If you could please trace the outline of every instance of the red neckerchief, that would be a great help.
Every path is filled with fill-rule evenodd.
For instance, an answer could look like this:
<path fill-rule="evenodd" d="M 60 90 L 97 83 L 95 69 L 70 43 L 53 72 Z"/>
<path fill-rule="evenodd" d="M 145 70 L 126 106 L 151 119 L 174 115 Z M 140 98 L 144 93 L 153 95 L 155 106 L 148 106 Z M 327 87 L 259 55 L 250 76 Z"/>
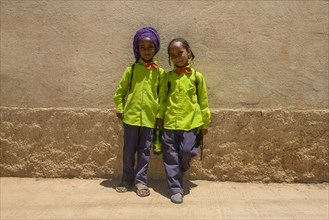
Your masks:
<path fill-rule="evenodd" d="M 150 70 L 152 66 L 157 69 L 161 67 L 157 65 L 153 62 L 146 62 L 145 65 L 146 69 L 149 70 Z"/>
<path fill-rule="evenodd" d="M 176 74 L 179 75 L 181 75 L 183 73 L 191 73 L 191 71 L 192 73 L 191 68 L 187 67 L 182 67 L 184 68 L 177 68 Z"/>

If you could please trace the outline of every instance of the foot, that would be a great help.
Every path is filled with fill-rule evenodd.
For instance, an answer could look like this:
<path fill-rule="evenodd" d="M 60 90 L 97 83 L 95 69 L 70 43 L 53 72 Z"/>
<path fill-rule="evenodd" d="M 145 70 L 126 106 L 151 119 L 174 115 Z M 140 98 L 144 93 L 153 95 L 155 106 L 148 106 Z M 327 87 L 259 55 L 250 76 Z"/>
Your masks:
<path fill-rule="evenodd" d="M 146 185 L 139 183 L 137 183 L 136 186 L 136 191 L 137 195 L 141 197 L 145 197 L 150 195 L 150 191 Z"/>
<path fill-rule="evenodd" d="M 115 188 L 117 192 L 122 193 L 127 192 L 130 186 L 131 185 L 127 182 L 122 182 Z"/>
<path fill-rule="evenodd" d="M 179 193 L 175 193 L 177 194 L 173 194 L 171 197 L 171 201 L 174 203 L 179 204 L 183 202 L 183 195 Z"/>

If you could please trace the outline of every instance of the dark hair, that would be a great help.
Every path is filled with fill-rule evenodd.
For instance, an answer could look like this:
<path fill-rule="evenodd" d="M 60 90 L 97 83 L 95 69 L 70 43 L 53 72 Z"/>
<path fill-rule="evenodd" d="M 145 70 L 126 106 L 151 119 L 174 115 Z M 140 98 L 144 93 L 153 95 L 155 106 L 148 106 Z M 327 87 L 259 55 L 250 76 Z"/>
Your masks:
<path fill-rule="evenodd" d="M 189 49 L 191 53 L 191 59 L 192 61 L 195 57 L 191 49 L 190 48 L 189 43 L 183 38 L 176 38 L 172 40 L 169 44 L 167 49 L 169 58 L 169 63 L 171 66 L 171 62 L 169 52 L 169 48 L 172 43 L 176 42 L 180 42 L 182 43 L 184 48 L 187 49 Z"/>

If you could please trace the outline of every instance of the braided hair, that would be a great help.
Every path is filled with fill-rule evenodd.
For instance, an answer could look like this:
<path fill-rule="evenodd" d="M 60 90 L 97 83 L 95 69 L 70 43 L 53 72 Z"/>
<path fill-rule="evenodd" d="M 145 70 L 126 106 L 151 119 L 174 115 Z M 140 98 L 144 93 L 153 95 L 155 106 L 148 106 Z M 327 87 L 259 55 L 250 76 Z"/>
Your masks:
<path fill-rule="evenodd" d="M 169 48 L 172 43 L 176 42 L 180 42 L 184 45 L 183 46 L 185 49 L 190 51 L 191 55 L 191 57 L 189 57 L 192 61 L 195 57 L 195 56 L 190 48 L 189 43 L 183 38 L 176 38 L 171 41 L 170 42 L 167 49 L 169 58 L 169 64 L 171 67 L 171 62 L 169 52 Z"/>

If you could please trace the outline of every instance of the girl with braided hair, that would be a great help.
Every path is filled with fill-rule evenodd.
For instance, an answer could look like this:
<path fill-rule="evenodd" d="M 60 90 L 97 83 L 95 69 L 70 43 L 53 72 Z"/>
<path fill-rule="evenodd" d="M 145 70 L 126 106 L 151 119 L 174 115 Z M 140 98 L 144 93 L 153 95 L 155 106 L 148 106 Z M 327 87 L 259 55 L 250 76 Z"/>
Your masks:
<path fill-rule="evenodd" d="M 163 160 L 166 173 L 171 201 L 174 203 L 182 203 L 184 194 L 183 183 L 183 178 L 184 174 L 190 167 L 191 158 L 197 155 L 197 147 L 196 140 L 197 134 L 203 135 L 207 134 L 210 121 L 210 113 L 208 105 L 208 99 L 206 86 L 204 78 L 202 74 L 193 68 L 192 62 L 195 57 L 187 41 L 182 38 L 176 38 L 171 41 L 168 46 L 169 64 L 173 63 L 175 68 L 166 74 L 160 94 L 160 106 L 158 123 L 163 126 L 162 149 Z"/>

